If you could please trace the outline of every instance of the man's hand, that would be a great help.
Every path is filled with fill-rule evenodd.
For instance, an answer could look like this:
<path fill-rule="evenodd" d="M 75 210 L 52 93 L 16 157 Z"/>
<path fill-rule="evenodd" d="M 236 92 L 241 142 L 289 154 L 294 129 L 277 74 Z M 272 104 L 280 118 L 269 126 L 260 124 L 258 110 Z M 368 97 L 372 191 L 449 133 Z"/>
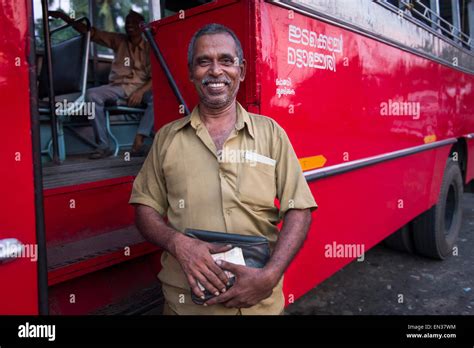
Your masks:
<path fill-rule="evenodd" d="M 268 270 L 243 266 L 219 260 L 217 263 L 223 269 L 229 271 L 235 275 L 236 279 L 234 285 L 225 293 L 213 298 L 206 302 L 207 305 L 211 305 L 220 303 L 229 308 L 243 308 L 250 307 L 271 296 L 273 288 L 275 287 L 279 279 L 274 274 L 267 271 Z"/>
<path fill-rule="evenodd" d="M 128 99 L 128 105 L 131 106 L 131 107 L 140 105 L 142 101 L 144 94 L 140 87 L 139 89 L 138 89 L 132 93 L 131 94 Z"/>
<path fill-rule="evenodd" d="M 61 11 L 50 11 L 48 12 L 49 16 L 50 16 L 54 18 L 58 18 L 64 20 L 66 22 L 68 22 L 72 20 L 68 15 Z"/>
<path fill-rule="evenodd" d="M 72 24 L 72 27 L 76 30 L 81 33 L 85 33 L 88 31 L 88 27 L 83 23 L 77 22 L 65 13 L 61 11 L 48 11 L 50 17 L 62 19 L 65 23 Z M 93 27 L 92 30 L 94 30 Z"/>
<path fill-rule="evenodd" d="M 204 294 L 198 285 L 198 281 L 205 288 L 212 293 L 217 295 L 226 290 L 226 286 L 228 279 L 224 272 L 215 262 L 211 254 L 223 252 L 230 250 L 233 246 L 219 245 L 205 242 L 185 236 L 181 234 L 177 234 L 174 243 L 174 254 L 186 275 L 188 282 L 193 292 L 200 298 L 204 298 Z"/>

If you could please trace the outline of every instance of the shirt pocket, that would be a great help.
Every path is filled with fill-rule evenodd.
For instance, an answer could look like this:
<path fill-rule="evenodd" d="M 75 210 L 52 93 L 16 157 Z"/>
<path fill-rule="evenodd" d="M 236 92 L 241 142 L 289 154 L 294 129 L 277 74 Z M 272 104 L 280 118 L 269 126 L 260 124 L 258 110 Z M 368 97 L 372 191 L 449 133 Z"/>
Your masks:
<path fill-rule="evenodd" d="M 273 207 L 276 194 L 275 165 L 257 162 L 251 163 L 241 163 L 238 180 L 238 193 L 240 201 L 251 206 L 262 207 Z"/>

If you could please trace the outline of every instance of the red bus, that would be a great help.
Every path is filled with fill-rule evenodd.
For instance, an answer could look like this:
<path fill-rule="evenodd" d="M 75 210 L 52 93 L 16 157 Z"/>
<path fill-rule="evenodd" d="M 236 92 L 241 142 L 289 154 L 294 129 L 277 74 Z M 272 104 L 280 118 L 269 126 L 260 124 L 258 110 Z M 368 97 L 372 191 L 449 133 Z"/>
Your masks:
<path fill-rule="evenodd" d="M 215 22 L 229 26 L 240 38 L 248 65 L 247 77 L 239 92 L 238 100 L 247 110 L 274 118 L 287 132 L 319 207 L 313 214 L 313 224 L 304 245 L 285 274 L 284 293 L 288 305 L 381 241 L 396 249 L 442 260 L 454 253 L 462 219 L 461 194 L 471 190 L 474 177 L 474 57 L 473 52 L 474 2 L 408 0 L 353 1 L 316 0 L 310 1 L 218 0 L 214 1 L 160 2 L 135 1 L 128 6 L 146 14 L 151 42 L 162 56 L 152 55 L 155 129 L 180 117 L 197 103 L 197 95 L 188 79 L 186 49 L 193 32 L 205 24 Z M 4 116 L 1 182 L 3 197 L 0 236 L 0 277 L 6 280 L 0 290 L 0 312 L 4 314 L 87 314 L 150 313 L 159 310 L 162 300 L 157 274 L 160 268 L 160 249 L 144 241 L 134 226 L 133 208 L 127 204 L 133 181 L 144 159 L 129 158 L 130 142 L 142 111 L 110 107 L 108 130 L 117 155 L 101 161 L 89 161 L 83 156 L 94 145 L 87 117 L 71 117 L 54 109 L 54 103 L 68 88 L 76 93 L 70 100 L 79 100 L 85 88 L 105 83 L 111 60 L 110 52 L 89 44 L 89 36 L 72 34 L 60 23 L 48 21 L 48 1 L 4 1 L 0 85 Z M 74 0 L 49 5 L 53 11 L 58 5 L 81 21 L 112 30 L 120 30 L 121 7 L 104 2 Z M 73 74 L 63 67 L 75 60 L 78 65 Z M 73 81 L 67 89 L 59 81 Z"/>

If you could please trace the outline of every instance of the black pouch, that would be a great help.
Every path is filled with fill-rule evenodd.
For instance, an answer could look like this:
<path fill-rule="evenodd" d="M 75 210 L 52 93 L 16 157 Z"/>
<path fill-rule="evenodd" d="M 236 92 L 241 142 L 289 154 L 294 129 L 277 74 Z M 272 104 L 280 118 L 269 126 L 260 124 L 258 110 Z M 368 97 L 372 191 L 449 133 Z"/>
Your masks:
<path fill-rule="evenodd" d="M 184 234 L 190 237 L 198 239 L 206 242 L 226 245 L 230 245 L 241 248 L 246 265 L 246 266 L 256 268 L 263 268 L 270 258 L 270 249 L 268 240 L 266 238 L 259 236 L 252 236 L 236 234 L 217 232 L 204 230 L 190 229 L 186 229 Z M 211 298 L 215 296 L 206 289 L 204 292 L 205 299 L 204 300 L 196 296 L 192 290 L 191 293 L 193 302 L 197 304 L 202 304 Z M 233 284 L 235 279 L 234 277 L 230 279 L 230 284 L 225 288 L 229 289 Z"/>

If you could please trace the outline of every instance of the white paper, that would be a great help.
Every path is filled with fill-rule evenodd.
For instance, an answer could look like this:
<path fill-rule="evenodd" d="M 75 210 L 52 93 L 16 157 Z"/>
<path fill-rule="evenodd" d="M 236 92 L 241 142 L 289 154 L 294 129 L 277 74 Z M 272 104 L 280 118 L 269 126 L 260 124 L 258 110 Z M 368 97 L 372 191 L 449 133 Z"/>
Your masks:
<path fill-rule="evenodd" d="M 246 266 L 245 261 L 243 256 L 242 249 L 238 247 L 234 247 L 234 248 L 228 251 L 211 255 L 215 262 L 216 261 L 221 260 L 235 264 Z M 236 277 L 235 276 L 235 275 L 229 271 L 226 270 L 224 271 L 228 278 Z M 203 292 L 205 289 L 198 281 L 198 285 Z"/>
<path fill-rule="evenodd" d="M 276 160 L 273 159 L 257 153 L 249 151 L 246 151 L 244 156 L 246 160 L 253 162 L 258 162 L 266 164 L 271 166 L 275 166 L 276 164 Z"/>

